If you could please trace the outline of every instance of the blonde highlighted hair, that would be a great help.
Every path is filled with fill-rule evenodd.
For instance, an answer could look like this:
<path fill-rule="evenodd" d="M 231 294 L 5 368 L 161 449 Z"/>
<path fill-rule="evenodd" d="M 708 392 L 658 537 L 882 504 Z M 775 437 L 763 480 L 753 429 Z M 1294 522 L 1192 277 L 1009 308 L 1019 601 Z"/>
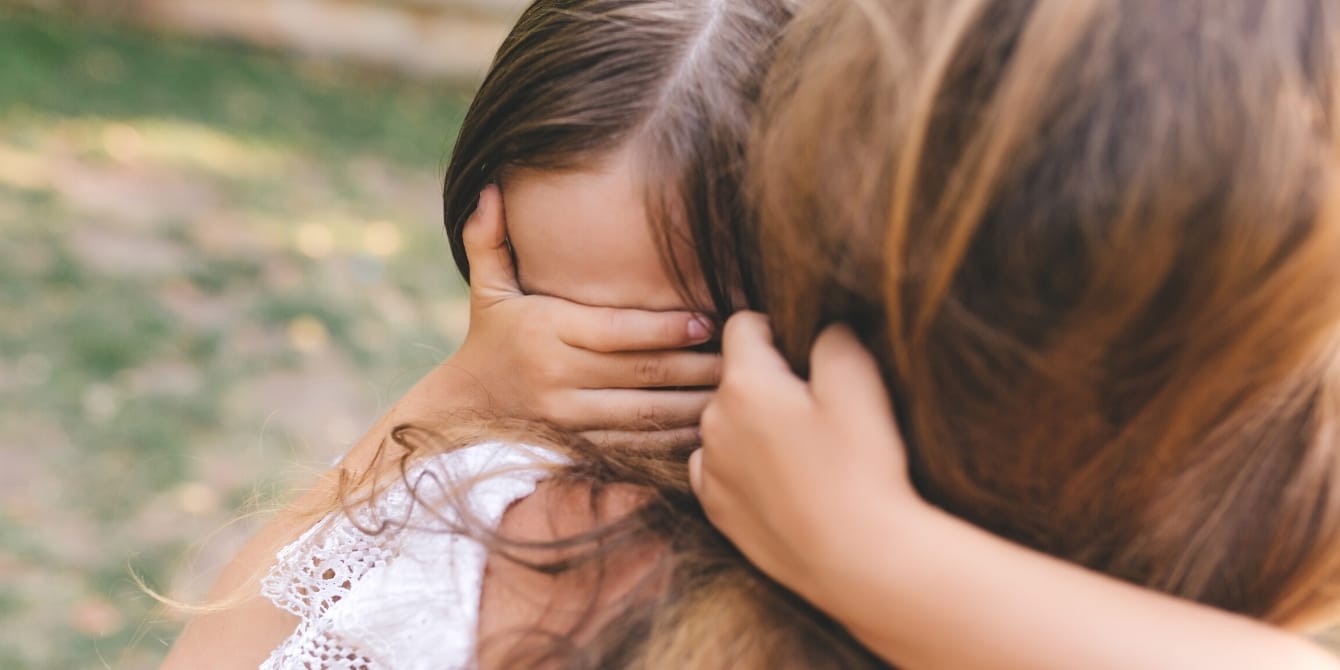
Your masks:
<path fill-rule="evenodd" d="M 773 323 L 791 360 L 800 366 L 816 330 L 829 321 L 852 321 L 881 359 L 908 437 L 916 485 L 934 503 L 1011 539 L 1138 584 L 1286 625 L 1323 617 L 1336 601 L 1340 562 L 1340 358 L 1340 223 L 1336 206 L 1338 5 L 1330 0 L 1184 0 L 967 0 L 900 2 L 817 2 L 776 71 L 755 162 Z"/>

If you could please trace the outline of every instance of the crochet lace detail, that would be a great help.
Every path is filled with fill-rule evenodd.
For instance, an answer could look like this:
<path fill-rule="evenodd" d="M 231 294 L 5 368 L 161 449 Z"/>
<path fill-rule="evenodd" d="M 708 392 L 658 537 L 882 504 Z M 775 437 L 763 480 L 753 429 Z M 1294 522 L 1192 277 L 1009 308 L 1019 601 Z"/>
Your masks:
<path fill-rule="evenodd" d="M 276 605 L 301 619 L 296 629 L 261 666 L 261 670 L 296 670 L 462 669 L 472 667 L 480 595 L 487 552 L 479 543 L 464 535 L 457 505 L 467 508 L 477 523 L 494 530 L 509 505 L 530 494 L 547 472 L 545 465 L 560 463 L 562 458 L 543 449 L 487 442 L 430 458 L 387 487 L 372 503 L 327 516 L 278 553 L 275 563 L 261 585 L 261 592 Z"/>

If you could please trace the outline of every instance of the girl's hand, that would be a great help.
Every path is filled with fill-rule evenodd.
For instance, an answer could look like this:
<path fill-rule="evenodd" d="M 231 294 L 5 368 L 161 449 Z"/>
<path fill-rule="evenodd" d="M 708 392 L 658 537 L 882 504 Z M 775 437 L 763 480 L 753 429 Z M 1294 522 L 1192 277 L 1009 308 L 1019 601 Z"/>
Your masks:
<path fill-rule="evenodd" d="M 702 416 L 703 447 L 690 457 L 691 482 L 710 520 L 760 569 L 818 606 L 832 608 L 833 583 L 826 578 L 858 556 L 874 532 L 886 537 L 902 519 L 928 507 L 917 495 L 908 478 L 904 450 L 876 362 L 846 326 L 830 327 L 819 336 L 813 350 L 809 383 L 795 376 L 773 345 L 768 319 L 758 313 L 739 313 L 726 324 L 723 342 L 724 372 L 720 388 Z"/>
<path fill-rule="evenodd" d="M 445 364 L 468 374 L 485 393 L 481 407 L 508 416 L 546 420 L 609 447 L 685 447 L 696 443 L 699 417 L 720 377 L 720 356 L 686 349 L 711 339 L 711 325 L 705 317 L 689 312 L 660 312 L 594 307 L 545 296 L 527 295 L 520 289 L 506 241 L 506 230 L 500 190 L 490 185 L 483 193 L 463 235 L 471 269 L 469 329 L 463 345 Z"/>

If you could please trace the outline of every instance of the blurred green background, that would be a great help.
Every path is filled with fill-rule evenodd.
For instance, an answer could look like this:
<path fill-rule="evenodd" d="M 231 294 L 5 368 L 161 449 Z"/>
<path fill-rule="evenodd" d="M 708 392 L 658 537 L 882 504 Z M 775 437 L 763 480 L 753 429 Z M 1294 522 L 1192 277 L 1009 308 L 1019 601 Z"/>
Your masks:
<path fill-rule="evenodd" d="M 169 598 L 199 599 L 206 581 L 255 525 L 244 516 L 306 478 L 357 438 L 383 407 L 452 348 L 465 327 L 464 294 L 441 233 L 439 177 L 469 92 L 466 87 L 356 66 L 286 57 L 233 43 L 174 37 L 111 22 L 0 6 L 0 441 L 0 668 L 154 668 L 180 627 L 180 616 L 160 608 L 133 582 L 132 571 Z"/>
<path fill-rule="evenodd" d="M 402 75 L 369 66 L 283 55 L 234 42 L 176 36 L 87 15 L 19 9 L 0 0 L 0 670 L 154 668 L 179 630 L 183 616 L 154 602 L 133 579 L 173 599 L 198 602 L 213 575 L 255 527 L 257 515 L 349 446 L 388 404 L 454 347 L 466 327 L 465 295 L 441 233 L 439 178 L 470 92 L 468 84 Z"/>

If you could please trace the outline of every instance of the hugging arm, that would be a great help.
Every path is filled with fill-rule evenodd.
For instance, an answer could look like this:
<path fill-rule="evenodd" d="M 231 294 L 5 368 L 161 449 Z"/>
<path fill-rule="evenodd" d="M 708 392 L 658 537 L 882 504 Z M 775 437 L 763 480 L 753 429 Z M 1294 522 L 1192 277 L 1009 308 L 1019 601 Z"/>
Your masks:
<path fill-rule="evenodd" d="M 1008 542 L 929 505 L 912 488 L 890 401 L 873 358 L 845 327 L 830 328 L 815 342 L 809 383 L 797 378 L 774 348 L 766 317 L 750 313 L 733 316 L 724 333 L 722 385 L 702 419 L 704 447 L 691 458 L 692 483 L 710 519 L 762 570 L 832 616 L 880 657 L 910 670 L 948 668 L 1008 670 L 1126 669 L 1338 669 L 1340 663 L 1306 639 L 1250 619 L 1131 585 Z"/>

